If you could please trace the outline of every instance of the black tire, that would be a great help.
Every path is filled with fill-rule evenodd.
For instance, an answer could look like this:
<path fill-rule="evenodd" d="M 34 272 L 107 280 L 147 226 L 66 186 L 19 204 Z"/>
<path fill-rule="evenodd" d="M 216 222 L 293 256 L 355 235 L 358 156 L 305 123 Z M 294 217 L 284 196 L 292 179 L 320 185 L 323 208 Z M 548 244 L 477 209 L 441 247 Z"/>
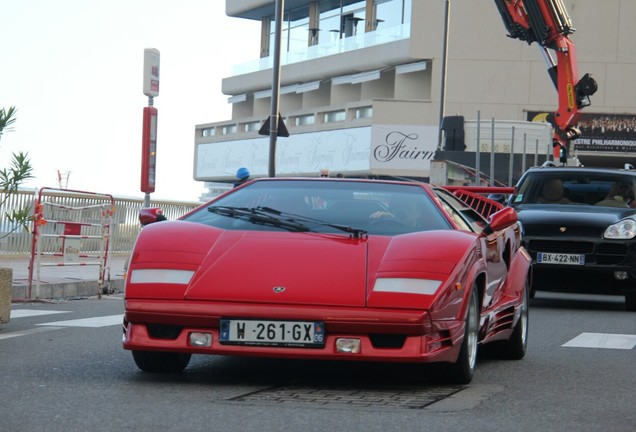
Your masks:
<path fill-rule="evenodd" d="M 629 293 L 625 295 L 625 302 L 626 310 L 632 312 L 636 311 L 636 293 Z"/>
<path fill-rule="evenodd" d="M 448 382 L 456 384 L 468 384 L 472 381 L 477 361 L 479 322 L 479 310 L 478 295 L 476 287 L 473 287 L 470 297 L 466 318 L 466 322 L 464 338 L 457 361 L 455 363 L 446 365 L 447 372 L 446 376 Z"/>
<path fill-rule="evenodd" d="M 529 295 L 528 284 L 526 283 L 522 299 L 522 304 L 520 308 L 520 316 L 510 337 L 507 341 L 498 342 L 496 352 L 498 357 L 513 360 L 521 360 L 525 355 L 527 347 L 528 328 L 529 320 Z"/>
<path fill-rule="evenodd" d="M 530 285 L 529 296 L 530 300 L 531 299 L 535 298 L 536 292 L 537 290 L 535 285 L 534 282 Z"/>
<path fill-rule="evenodd" d="M 188 365 L 192 354 L 182 353 L 161 352 L 149 351 L 132 351 L 133 358 L 138 368 L 145 372 L 154 373 L 178 373 L 183 371 Z"/>

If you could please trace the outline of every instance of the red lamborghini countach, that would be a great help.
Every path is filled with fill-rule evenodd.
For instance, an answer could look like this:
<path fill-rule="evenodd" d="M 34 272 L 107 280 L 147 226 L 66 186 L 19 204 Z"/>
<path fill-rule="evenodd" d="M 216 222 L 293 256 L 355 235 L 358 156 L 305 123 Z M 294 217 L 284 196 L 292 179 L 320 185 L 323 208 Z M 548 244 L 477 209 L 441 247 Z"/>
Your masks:
<path fill-rule="evenodd" d="M 333 178 L 262 178 L 237 187 L 176 220 L 149 224 L 142 229 L 132 253 L 126 279 L 123 348 L 131 350 L 136 365 L 145 372 L 179 372 L 187 367 L 192 354 L 233 355 L 306 359 L 425 363 L 437 363 L 450 383 L 469 383 L 474 375 L 479 345 L 489 344 L 501 358 L 521 359 L 526 352 L 528 328 L 528 284 L 531 260 L 522 245 L 516 214 L 512 208 L 502 208 L 491 214 L 468 202 L 478 196 L 467 192 L 463 195 L 417 182 Z M 490 209 L 499 204 L 482 197 L 476 201 Z M 144 222 L 153 222 L 152 213 L 145 212 Z"/>

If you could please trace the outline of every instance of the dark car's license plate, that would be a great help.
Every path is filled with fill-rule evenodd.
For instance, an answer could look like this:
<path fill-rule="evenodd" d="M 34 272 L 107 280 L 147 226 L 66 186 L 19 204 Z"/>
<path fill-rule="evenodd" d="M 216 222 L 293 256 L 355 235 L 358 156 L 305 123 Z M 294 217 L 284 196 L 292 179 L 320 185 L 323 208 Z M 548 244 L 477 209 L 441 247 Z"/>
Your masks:
<path fill-rule="evenodd" d="M 575 254 L 553 253 L 537 253 L 537 263 L 542 264 L 555 264 L 578 265 L 585 265 L 585 254 Z"/>
<path fill-rule="evenodd" d="M 324 331 L 324 326 L 323 322 L 295 321 L 253 320 L 229 319 L 220 319 L 220 344 L 279 346 L 296 347 L 323 347 L 325 338 Z"/>

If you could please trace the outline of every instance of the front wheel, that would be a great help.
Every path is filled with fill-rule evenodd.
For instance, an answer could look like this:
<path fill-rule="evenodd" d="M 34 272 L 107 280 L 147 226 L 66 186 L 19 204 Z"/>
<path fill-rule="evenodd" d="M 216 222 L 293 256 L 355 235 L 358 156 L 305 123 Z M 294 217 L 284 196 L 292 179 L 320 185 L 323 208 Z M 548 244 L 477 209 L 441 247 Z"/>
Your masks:
<path fill-rule="evenodd" d="M 465 326 L 465 332 L 459 355 L 456 362 L 447 366 L 448 373 L 447 377 L 450 382 L 457 384 L 467 384 L 471 382 L 474 375 L 477 360 L 478 342 L 478 331 L 479 315 L 478 296 L 476 288 L 473 288 L 470 296 Z"/>
<path fill-rule="evenodd" d="M 132 351 L 133 358 L 138 368 L 145 372 L 154 373 L 178 373 L 183 371 L 188 365 L 192 354 L 184 353 L 161 352 L 149 351 Z"/>

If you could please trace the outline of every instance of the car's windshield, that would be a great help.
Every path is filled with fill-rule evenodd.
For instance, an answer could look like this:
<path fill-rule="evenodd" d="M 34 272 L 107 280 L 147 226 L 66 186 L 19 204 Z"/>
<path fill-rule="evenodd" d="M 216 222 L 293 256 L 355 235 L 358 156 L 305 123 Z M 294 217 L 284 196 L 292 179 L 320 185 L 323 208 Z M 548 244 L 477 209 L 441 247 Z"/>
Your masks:
<path fill-rule="evenodd" d="M 630 208 L 636 206 L 636 201 L 634 201 L 635 177 L 621 173 L 601 172 L 552 172 L 541 171 L 537 172 L 529 172 L 520 183 L 517 193 L 513 198 L 512 204 L 558 204 L 587 205 Z"/>
<path fill-rule="evenodd" d="M 284 180 L 259 181 L 234 191 L 182 218 L 188 221 L 201 223 L 225 229 L 239 230 L 304 231 L 336 233 L 348 232 L 357 235 L 361 232 L 383 235 L 394 235 L 420 231 L 451 228 L 451 224 L 422 188 L 416 184 L 411 185 L 370 181 Z"/>

